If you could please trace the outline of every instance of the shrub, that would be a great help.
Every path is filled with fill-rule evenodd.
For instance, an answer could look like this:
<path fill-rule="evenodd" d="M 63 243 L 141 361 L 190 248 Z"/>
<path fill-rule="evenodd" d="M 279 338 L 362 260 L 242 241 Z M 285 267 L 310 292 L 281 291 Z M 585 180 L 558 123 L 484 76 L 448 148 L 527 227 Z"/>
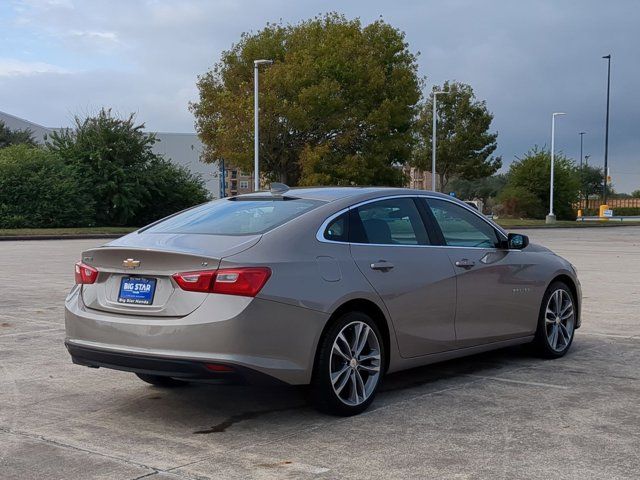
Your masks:
<path fill-rule="evenodd" d="M 501 192 L 498 196 L 497 200 L 501 206 L 496 213 L 503 216 L 518 218 L 539 218 L 545 216 L 544 206 L 537 196 L 525 188 L 520 186 L 508 185 Z"/>
<path fill-rule="evenodd" d="M 210 200 L 202 178 L 191 173 L 184 167 L 176 165 L 164 159 L 155 159 L 145 168 L 143 178 L 143 185 L 145 193 L 133 218 L 133 223 L 138 226 L 142 226 L 186 208 Z"/>
<path fill-rule="evenodd" d="M 498 198 L 511 203 L 505 210 L 520 210 L 523 216 L 531 218 L 543 218 L 549 209 L 550 155 L 548 150 L 536 148 L 531 149 L 524 157 L 512 163 L 507 178 L 507 185 Z M 559 219 L 575 219 L 573 205 L 577 200 L 580 187 L 580 175 L 572 161 L 559 152 L 555 155 L 554 192 L 554 212 Z"/>
<path fill-rule="evenodd" d="M 52 153 L 44 149 L 27 145 L 17 145 L 0 149 L 0 228 L 24 228 L 69 227 L 91 225 L 93 217 L 93 201 L 89 192 L 73 168 Z"/>

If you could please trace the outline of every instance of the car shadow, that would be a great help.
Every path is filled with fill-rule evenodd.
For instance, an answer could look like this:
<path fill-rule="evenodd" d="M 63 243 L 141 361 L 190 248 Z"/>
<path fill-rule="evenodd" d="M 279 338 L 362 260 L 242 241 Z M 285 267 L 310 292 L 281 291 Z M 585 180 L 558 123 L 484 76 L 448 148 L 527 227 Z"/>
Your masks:
<path fill-rule="evenodd" d="M 185 425 L 184 419 L 194 420 L 200 418 L 205 422 L 212 419 L 212 407 L 215 411 L 214 422 L 192 429 L 191 433 L 195 435 L 203 435 L 224 433 L 239 423 L 254 421 L 269 415 L 278 414 L 289 419 L 293 413 L 302 421 L 316 422 L 320 419 L 326 422 L 335 421 L 339 418 L 315 412 L 308 399 L 308 388 L 299 386 L 240 386 L 193 383 L 188 386 L 166 390 L 150 387 L 153 391 L 145 400 L 155 400 L 155 415 L 164 421 Z M 384 382 L 378 394 L 378 399 L 385 402 L 392 402 L 405 397 L 404 392 L 414 389 L 423 389 L 428 386 L 438 389 L 440 383 L 459 377 L 462 381 L 465 375 L 495 375 L 504 369 L 511 369 L 519 364 L 535 362 L 535 358 L 529 352 L 526 347 L 517 346 L 425 366 L 390 374 L 384 378 Z"/>

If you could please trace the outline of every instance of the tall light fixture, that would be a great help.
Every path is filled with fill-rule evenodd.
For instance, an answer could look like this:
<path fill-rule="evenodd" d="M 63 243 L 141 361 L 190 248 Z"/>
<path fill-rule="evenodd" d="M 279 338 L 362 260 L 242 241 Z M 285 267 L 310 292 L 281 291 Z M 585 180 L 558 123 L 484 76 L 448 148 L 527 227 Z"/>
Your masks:
<path fill-rule="evenodd" d="M 260 186 L 259 181 L 259 99 L 258 101 L 259 93 L 259 67 L 262 65 L 269 65 L 273 63 L 273 60 L 262 59 L 254 61 L 254 191 L 258 191 Z"/>
<path fill-rule="evenodd" d="M 605 137 L 604 167 L 603 192 L 603 204 L 607 204 L 607 194 L 608 172 L 608 151 L 609 129 L 609 112 L 610 92 L 611 54 L 602 57 L 603 59 L 607 59 L 608 63 L 607 84 L 606 116 Z"/>
<path fill-rule="evenodd" d="M 550 206 L 549 213 L 546 217 L 546 224 L 555 223 L 556 219 L 553 209 L 554 185 L 554 163 L 555 141 L 555 120 L 556 116 L 565 115 L 565 113 L 561 112 L 556 112 L 552 114 L 552 121 L 551 144 L 551 150 L 550 154 L 551 158 L 550 186 Z"/>
<path fill-rule="evenodd" d="M 437 110 L 436 106 L 437 100 L 437 95 L 442 94 L 447 94 L 451 92 L 445 91 L 433 91 L 433 104 L 432 127 L 432 190 L 437 192 L 436 183 L 436 143 L 437 121 Z"/>

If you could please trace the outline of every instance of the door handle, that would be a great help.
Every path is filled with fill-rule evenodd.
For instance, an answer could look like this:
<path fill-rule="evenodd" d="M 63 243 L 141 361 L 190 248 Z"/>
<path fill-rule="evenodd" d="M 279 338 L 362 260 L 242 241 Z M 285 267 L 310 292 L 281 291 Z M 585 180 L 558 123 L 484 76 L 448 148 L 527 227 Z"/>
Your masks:
<path fill-rule="evenodd" d="M 462 268 L 469 269 L 475 266 L 475 262 L 471 260 L 465 258 L 457 261 L 455 263 L 456 266 Z"/>
<path fill-rule="evenodd" d="M 370 266 L 371 269 L 376 270 L 386 271 L 394 268 L 393 264 L 384 260 L 380 260 L 377 262 L 371 263 Z"/>

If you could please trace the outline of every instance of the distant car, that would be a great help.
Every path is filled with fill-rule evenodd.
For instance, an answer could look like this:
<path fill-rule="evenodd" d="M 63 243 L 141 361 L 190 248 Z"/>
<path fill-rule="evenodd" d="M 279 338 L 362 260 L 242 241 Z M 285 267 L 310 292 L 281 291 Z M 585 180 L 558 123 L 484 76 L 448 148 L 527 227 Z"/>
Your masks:
<path fill-rule="evenodd" d="M 476 210 L 480 210 L 480 209 L 476 201 L 464 201 L 465 204 L 475 209 Z"/>
<path fill-rule="evenodd" d="M 85 251 L 75 268 L 77 284 L 66 298 L 66 345 L 75 364 L 131 371 L 150 384 L 169 387 L 202 380 L 280 381 L 289 384 L 311 384 L 311 399 L 320 410 L 342 415 L 358 414 L 372 402 L 384 374 L 483 351 L 532 342 L 543 356 L 553 358 L 566 354 L 580 324 L 581 288 L 572 264 L 542 247 L 529 244 L 526 235 L 509 234 L 461 201 L 440 194 L 414 190 L 379 188 L 344 188 L 282 189 L 272 192 L 262 192 L 213 201 L 176 214 L 98 248 Z"/>

